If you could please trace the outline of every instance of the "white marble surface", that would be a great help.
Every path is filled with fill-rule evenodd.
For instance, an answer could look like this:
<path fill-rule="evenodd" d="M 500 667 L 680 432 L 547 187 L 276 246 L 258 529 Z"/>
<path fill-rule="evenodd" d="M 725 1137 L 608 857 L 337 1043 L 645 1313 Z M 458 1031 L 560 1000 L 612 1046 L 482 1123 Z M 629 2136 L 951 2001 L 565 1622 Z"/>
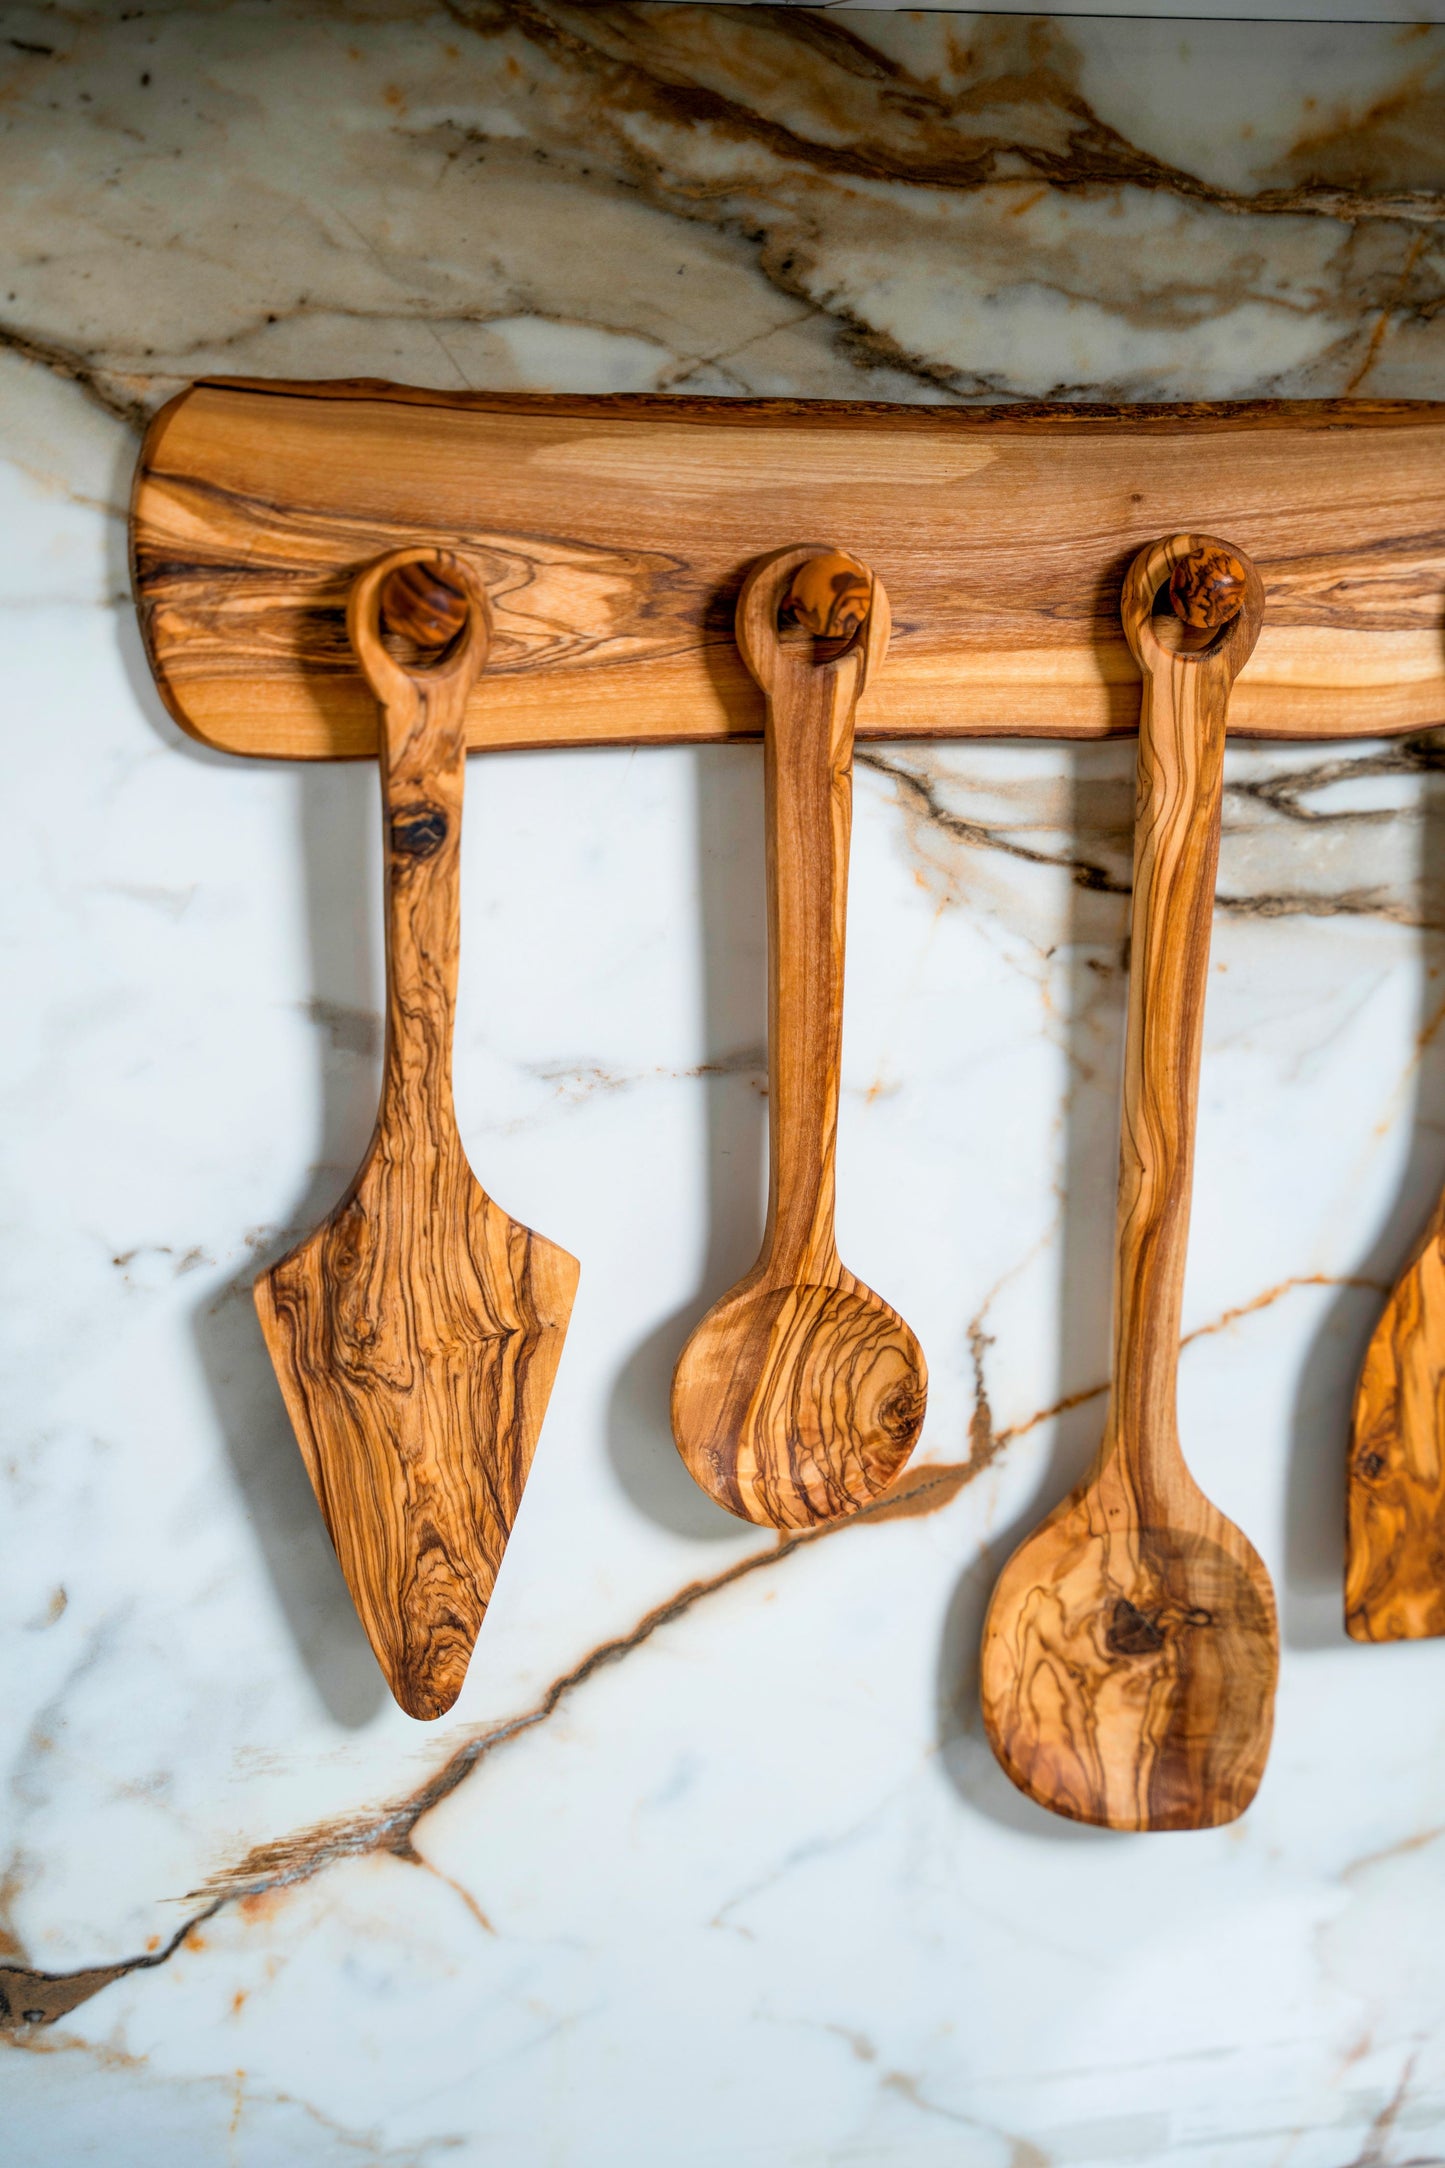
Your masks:
<path fill-rule="evenodd" d="M 858 770 L 840 1228 L 844 1254 L 919 1330 L 934 1378 L 916 1510 L 786 1545 L 730 1522 L 689 1486 L 666 1436 L 666 1380 L 687 1324 L 751 1257 L 765 1141 L 759 760 L 750 750 L 503 757 L 472 764 L 457 1098 L 470 1153 L 497 1197 L 583 1259 L 582 1290 L 534 1476 L 462 1702 L 435 1728 L 391 1707 L 350 1611 L 268 1372 L 246 1291 L 256 1262 L 339 1193 L 370 1128 L 377 1063 L 377 849 L 372 778 L 208 757 L 162 718 L 125 598 L 124 501 L 142 414 L 200 370 L 400 375 L 420 382 L 914 397 L 1445 391 L 1440 312 L 1443 34 L 1239 27 L 1228 46 L 1174 27 L 849 17 L 847 27 L 753 11 L 291 5 L 6 12 L 0 75 L 0 590 L 9 763 L 4 1139 L 3 1920 L 13 2018 L 0 2073 L 6 2161 L 119 2168 L 505 2163 L 507 2168 L 1397 2167 L 1445 2160 L 1445 1648 L 1353 1648 L 1339 1631 L 1341 1472 L 1350 1379 L 1384 1288 L 1445 1176 L 1440 986 L 1445 807 L 1433 744 L 1233 752 L 1210 994 L 1181 1418 L 1193 1468 L 1276 1574 L 1286 1635 L 1275 1749 L 1258 1803 L 1236 1828 L 1187 1838 L 1120 1839 L 1054 1822 L 1012 1792 L 980 1737 L 973 1652 L 991 1572 L 1090 1451 L 1101 1413 L 1132 764 L 1128 747 L 902 747 Z"/>

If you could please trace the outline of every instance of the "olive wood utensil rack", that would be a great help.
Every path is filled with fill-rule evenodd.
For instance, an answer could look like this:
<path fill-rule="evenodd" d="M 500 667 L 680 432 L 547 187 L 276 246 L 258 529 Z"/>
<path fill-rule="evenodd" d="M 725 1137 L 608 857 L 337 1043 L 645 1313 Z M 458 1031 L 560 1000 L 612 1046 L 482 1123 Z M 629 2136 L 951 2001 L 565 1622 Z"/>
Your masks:
<path fill-rule="evenodd" d="M 139 461 L 130 516 L 134 591 L 147 655 L 169 713 L 196 739 L 239 756 L 313 760 L 376 757 L 379 705 L 347 635 L 347 600 L 362 569 L 393 552 L 454 551 L 478 571 L 491 617 L 487 668 L 456 700 L 468 750 L 750 741 L 763 735 L 763 697 L 733 639 L 738 592 L 748 567 L 809 535 L 857 553 L 887 590 L 894 618 L 889 658 L 857 712 L 856 738 L 1104 737 L 1138 730 L 1141 676 L 1120 620 L 1120 583 L 1141 548 L 1182 531 L 1225 537 L 1257 566 L 1265 597 L 1262 630 L 1231 691 L 1227 729 L 1236 737 L 1327 740 L 1393 735 L 1445 724 L 1445 403 L 1301 402 L 1135 407 L 901 408 L 848 403 L 439 393 L 372 382 L 300 383 L 208 378 L 175 398 L 150 424 Z M 1366 1541 L 1365 1490 L 1388 1493 L 1391 1571 L 1431 1579 L 1445 1553 L 1445 1439 L 1414 1440 L 1394 1421 L 1372 1421 L 1350 1468 L 1352 1542 Z M 1417 1604 L 1371 1626 L 1367 1589 L 1388 1581 L 1355 1563 L 1350 1626 L 1358 1637 L 1445 1631 L 1445 1604 Z M 1413 1363 L 1423 1331 L 1432 1376 L 1445 1375 L 1445 1272 L 1425 1326 L 1411 1307 Z"/>
<path fill-rule="evenodd" d="M 1094 737 L 1136 730 L 1140 679 L 1119 624 L 1118 597 L 1125 569 L 1145 543 L 1187 528 L 1226 536 L 1257 564 L 1269 595 L 1265 629 L 1231 700 L 1230 732 L 1241 736 L 1327 739 L 1401 733 L 1445 721 L 1445 405 L 1332 402 L 1170 407 L 932 408 L 624 396 L 593 398 L 440 394 L 385 385 L 203 380 L 157 413 L 142 447 L 131 512 L 135 596 L 157 687 L 180 727 L 220 750 L 278 758 L 375 757 L 377 711 L 345 636 L 346 593 L 357 570 L 387 550 L 423 543 L 465 550 L 482 568 L 495 622 L 489 663 L 465 710 L 470 749 L 758 739 L 763 702 L 733 643 L 733 612 L 745 567 L 774 549 L 813 536 L 837 541 L 875 568 L 894 604 L 889 662 L 858 717 L 858 739 L 990 736 Z"/>

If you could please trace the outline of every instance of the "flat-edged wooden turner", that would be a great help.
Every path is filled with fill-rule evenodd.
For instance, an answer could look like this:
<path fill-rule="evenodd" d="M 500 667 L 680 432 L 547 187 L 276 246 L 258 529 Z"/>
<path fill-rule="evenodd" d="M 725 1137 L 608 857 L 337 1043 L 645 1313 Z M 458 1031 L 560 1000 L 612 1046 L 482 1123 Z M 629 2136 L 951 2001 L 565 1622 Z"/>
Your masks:
<path fill-rule="evenodd" d="M 1123 584 L 1123 627 L 1144 676 L 1138 754 L 1131 953 L 1114 1285 L 1112 1389 L 1101 1449 L 1086 1479 L 1014 1553 L 996 1584 L 984 1628 L 980 1690 L 988 1737 L 1008 1776 L 1039 1803 L 1068 1818 L 1125 1830 L 1202 1828 L 1234 1820 L 1255 1795 L 1270 1748 L 1279 1635 L 1271 1581 L 1250 1543 L 1200 1492 L 1181 1457 L 1176 1389 L 1203 1016 L 1222 799 L 1222 769 L 1229 690 L 1258 638 L 1264 597 L 1256 569 L 1228 546 L 1203 535 L 1180 535 L 1142 551 Z"/>
<path fill-rule="evenodd" d="M 386 860 L 386 1033 L 379 1120 L 361 1170 L 327 1221 L 255 1284 L 260 1321 L 312 1484 L 363 1625 L 398 1704 L 418 1719 L 443 1715 L 459 1693 L 527 1478 L 569 1321 L 579 1267 L 569 1254 L 506 1216 L 474 1179 L 455 1124 L 451 1071 L 459 934 L 459 846 L 465 759 L 464 708 L 489 651 L 490 617 L 485 589 L 468 560 L 436 548 L 387 554 L 356 579 L 347 611 L 350 640 L 381 709 L 380 754 Z M 442 648 L 432 661 L 398 661 L 382 641 L 382 618 L 414 656 Z"/>
<path fill-rule="evenodd" d="M 1367 1350 L 1355 1397 L 1347 1481 L 1345 1623 L 1353 1639 L 1378 1642 L 1445 1635 L 1445 1201 L 1442 1197 L 1413 1256 L 1388 1301 Z"/>
<path fill-rule="evenodd" d="M 898 1314 L 843 1267 L 834 1236 L 835 1173 L 855 708 L 886 650 L 891 620 L 882 584 L 854 558 L 816 545 L 780 551 L 754 565 L 740 593 L 735 624 L 743 659 L 766 695 L 765 764 L 769 946 L 770 1204 L 759 1262 L 703 1319 L 683 1350 L 674 1378 L 671 1417 L 678 1450 L 697 1482 L 728 1510 L 755 1522 L 798 1529 L 854 1511 L 884 1490 L 911 1453 L 925 1414 L 926 1368 L 917 1340 Z"/>

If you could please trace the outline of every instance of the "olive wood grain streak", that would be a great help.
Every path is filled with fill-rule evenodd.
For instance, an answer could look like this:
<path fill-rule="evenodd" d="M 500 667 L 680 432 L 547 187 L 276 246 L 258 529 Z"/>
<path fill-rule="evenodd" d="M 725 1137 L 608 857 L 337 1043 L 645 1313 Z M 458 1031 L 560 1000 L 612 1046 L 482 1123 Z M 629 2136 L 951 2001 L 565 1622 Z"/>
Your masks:
<path fill-rule="evenodd" d="M 1231 684 L 1253 648 L 1264 605 L 1259 574 L 1245 561 L 1242 601 L 1230 625 L 1196 652 L 1173 620 L 1153 617 L 1154 600 L 1183 561 L 1227 548 L 1206 536 L 1179 535 L 1142 553 L 1125 580 L 1122 619 L 1144 676 L 1140 722 L 1132 935 L 1114 1283 L 1112 1387 L 1102 1446 L 1088 1477 L 1016 1551 L 999 1578 L 985 1625 L 981 1685 L 987 1733 L 1009 1777 L 1044 1806 L 1073 1819 L 1129 1830 L 1199 1828 L 1235 1819 L 1255 1794 L 1269 1750 L 1279 1635 L 1270 1579 L 1248 1540 L 1198 1490 L 1183 1461 L 1177 1429 L 1177 1374 L 1210 928 L 1219 841 L 1226 712 Z"/>
<path fill-rule="evenodd" d="M 459 1692 L 518 1508 L 552 1386 L 579 1272 L 570 1255 L 507 1217 L 474 1179 L 457 1130 L 452 1099 L 452 1052 L 459 940 L 459 857 L 467 696 L 487 657 L 487 594 L 466 560 L 427 549 L 392 552 L 358 579 L 351 598 L 350 637 L 382 711 L 382 791 L 386 845 L 386 1035 L 380 1111 L 365 1161 L 350 1189 L 320 1228 L 256 1281 L 256 1306 L 306 1465 L 358 1612 L 397 1701 L 416 1718 L 442 1715 Z M 433 638 L 456 620 L 445 606 L 446 581 L 467 599 L 466 626 L 439 661 L 411 670 L 391 658 L 377 623 L 387 582 L 403 623 L 426 632 L 411 613 L 418 586 L 401 576 L 417 564 L 440 575 Z"/>
<path fill-rule="evenodd" d="M 682 1353 L 674 1379 L 671 1413 L 678 1449 L 696 1480 L 731 1512 L 781 1528 L 805 1527 L 855 1510 L 879 1494 L 902 1468 L 922 1428 L 927 1372 L 917 1342 L 903 1319 L 840 1263 L 834 1228 L 854 710 L 887 650 L 890 611 L 880 583 L 854 561 L 816 546 L 777 552 L 750 572 L 738 603 L 737 636 L 744 658 L 766 694 L 765 773 L 769 946 L 769 1208 L 761 1252 L 755 1268 L 707 1313 Z M 782 644 L 777 620 L 783 607 L 825 637 L 853 628 L 843 653 L 815 660 L 811 640 Z M 862 581 L 868 582 L 868 608 L 857 608 Z"/>
<path fill-rule="evenodd" d="M 1137 727 L 1137 672 L 1117 619 L 1118 584 L 1129 561 L 1206 482 L 1207 525 L 1236 537 L 1270 581 L 1270 620 L 1230 706 L 1232 733 L 1339 739 L 1445 723 L 1445 405 L 1311 402 L 1212 407 L 940 409 L 815 402 L 449 394 L 393 386 L 210 382 L 179 395 L 150 424 L 136 472 L 131 527 L 134 592 L 158 688 L 179 725 L 220 749 L 269 757 L 328 758 L 375 753 L 376 708 L 345 636 L 345 599 L 356 570 L 390 547 L 421 539 L 474 557 L 492 595 L 496 635 L 486 677 L 466 706 L 471 747 L 728 741 L 760 734 L 756 693 L 731 637 L 742 573 L 785 534 L 846 532 L 900 606 L 891 656 L 859 723 L 862 737 L 1097 736 Z"/>
<path fill-rule="evenodd" d="M 1347 1482 L 1345 1612 L 1346 1629 L 1355 1640 L 1380 1642 L 1445 1635 L 1445 1202 L 1442 1198 L 1387 1304 L 1368 1347 L 1355 1397 Z"/>

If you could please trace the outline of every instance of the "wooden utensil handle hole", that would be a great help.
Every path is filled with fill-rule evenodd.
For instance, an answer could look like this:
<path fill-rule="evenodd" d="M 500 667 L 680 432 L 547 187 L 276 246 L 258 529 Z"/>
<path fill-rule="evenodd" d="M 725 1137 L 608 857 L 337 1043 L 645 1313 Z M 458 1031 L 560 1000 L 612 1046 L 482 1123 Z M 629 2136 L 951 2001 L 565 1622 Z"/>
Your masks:
<path fill-rule="evenodd" d="M 1170 605 L 1167 583 L 1160 590 L 1151 614 L 1152 629 L 1160 646 L 1170 652 L 1187 655 L 1203 654 L 1227 633 L 1228 627 L 1205 629 L 1187 625 L 1174 615 Z"/>
<path fill-rule="evenodd" d="M 815 667 L 837 660 L 856 644 L 857 634 L 840 638 L 819 636 L 804 629 L 780 610 L 777 629 L 780 647 L 790 652 L 805 654 Z"/>

